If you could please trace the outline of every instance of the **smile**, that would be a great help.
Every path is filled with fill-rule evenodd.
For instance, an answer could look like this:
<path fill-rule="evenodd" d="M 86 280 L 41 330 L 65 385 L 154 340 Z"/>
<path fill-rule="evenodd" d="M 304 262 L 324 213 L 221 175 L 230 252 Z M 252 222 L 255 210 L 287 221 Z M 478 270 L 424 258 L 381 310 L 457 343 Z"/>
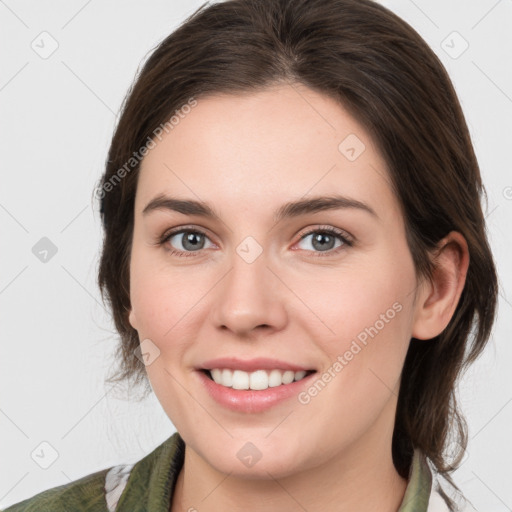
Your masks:
<path fill-rule="evenodd" d="M 286 403 L 298 395 L 310 382 L 317 369 L 310 364 L 296 363 L 282 359 L 259 357 L 248 360 L 241 359 L 234 357 L 221 357 L 199 363 L 195 368 L 195 372 L 204 391 L 219 405 L 226 409 L 241 413 L 260 413 Z"/>
<path fill-rule="evenodd" d="M 206 373 L 215 383 L 225 387 L 240 390 L 265 390 L 269 388 L 290 384 L 295 381 L 300 381 L 308 375 L 314 371 L 308 371 L 303 370 L 299 371 L 274 369 L 269 370 L 261 369 L 252 372 L 248 372 L 241 370 L 234 370 L 227 368 L 214 368 L 210 370 L 205 370 Z"/>

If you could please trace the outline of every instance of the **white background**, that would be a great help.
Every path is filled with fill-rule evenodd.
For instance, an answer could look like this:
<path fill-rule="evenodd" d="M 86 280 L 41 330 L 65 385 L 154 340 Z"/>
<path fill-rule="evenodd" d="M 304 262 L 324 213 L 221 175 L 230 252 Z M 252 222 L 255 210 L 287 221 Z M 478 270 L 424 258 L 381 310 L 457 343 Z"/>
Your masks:
<path fill-rule="evenodd" d="M 118 109 L 138 67 L 154 46 L 200 5 L 200 1 L 153 0 L 145 2 L 83 1 L 32 1 L 0 0 L 0 105 L 1 177 L 0 196 L 1 256 L 0 275 L 1 348 L 0 371 L 0 504 L 3 508 L 50 487 L 57 486 L 118 463 L 137 461 L 161 443 L 175 430 L 154 396 L 144 401 L 103 383 L 111 367 L 116 334 L 103 306 L 95 283 L 102 230 L 91 191 L 101 175 Z M 497 260 L 501 282 L 499 317 L 487 352 L 467 374 L 460 388 L 461 403 L 469 421 L 470 439 L 467 457 L 454 478 L 479 511 L 492 512 L 512 510 L 511 470 L 512 382 L 510 367 L 512 360 L 512 267 L 509 254 L 512 247 L 512 178 L 510 158 L 512 123 L 512 0 L 449 1 L 399 0 L 384 3 L 413 26 L 441 58 L 453 80 L 468 121 L 490 201 L 486 210 L 491 243 Z M 32 248 L 42 237 L 50 238 L 58 252 L 45 264 L 32 253 Z M 59 454 L 49 469 L 41 469 L 30 456 L 35 449 L 51 458 L 51 449 L 39 444 L 46 440 Z M 45 48 L 51 48 L 49 36 L 38 36 L 45 30 L 58 42 L 57 50 L 44 60 L 31 47 L 46 37 Z M 452 58 L 465 44 L 455 31 L 470 45 L 458 58 Z"/>

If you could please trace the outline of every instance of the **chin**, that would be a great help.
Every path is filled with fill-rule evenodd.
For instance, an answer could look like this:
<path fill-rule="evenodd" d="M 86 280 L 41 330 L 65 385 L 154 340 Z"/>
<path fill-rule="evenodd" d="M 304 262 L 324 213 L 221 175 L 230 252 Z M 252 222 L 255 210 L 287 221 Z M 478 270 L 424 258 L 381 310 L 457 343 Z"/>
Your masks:
<path fill-rule="evenodd" d="M 304 449 L 291 444 L 287 447 L 283 443 L 282 439 L 265 439 L 265 433 L 258 436 L 245 436 L 241 439 L 230 439 L 226 442 L 218 441 L 206 444 L 198 453 L 200 457 L 216 470 L 236 478 L 268 480 L 270 478 L 281 478 L 289 476 L 297 472 L 299 468 L 304 469 L 304 462 L 297 460 L 297 453 L 304 455 Z M 213 443 L 217 445 L 212 449 Z"/>
<path fill-rule="evenodd" d="M 300 466 L 291 460 L 283 459 L 279 453 L 275 453 L 271 458 L 262 456 L 263 457 L 251 466 L 245 464 L 238 460 L 235 463 L 231 458 L 224 461 L 217 460 L 214 466 L 217 470 L 232 477 L 244 480 L 268 480 L 273 478 L 280 479 L 290 476 L 298 472 Z"/>

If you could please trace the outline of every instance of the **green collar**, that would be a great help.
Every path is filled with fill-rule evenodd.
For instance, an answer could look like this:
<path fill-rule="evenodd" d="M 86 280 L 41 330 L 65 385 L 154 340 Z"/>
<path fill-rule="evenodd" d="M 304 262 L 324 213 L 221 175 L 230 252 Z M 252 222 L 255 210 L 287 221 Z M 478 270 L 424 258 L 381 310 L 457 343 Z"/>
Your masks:
<path fill-rule="evenodd" d="M 152 452 L 135 464 L 130 474 L 125 490 L 120 499 L 116 508 L 116 512 L 168 512 L 177 479 L 184 462 L 185 443 L 177 431 Z"/>
<path fill-rule="evenodd" d="M 417 448 L 414 452 L 410 470 L 408 483 L 405 494 L 398 512 L 427 512 L 432 485 L 432 474 L 425 457 Z"/>
<path fill-rule="evenodd" d="M 143 512 L 149 510 L 153 512 L 168 512 L 177 479 L 184 462 L 185 444 L 180 435 L 176 432 L 168 439 L 135 465 L 130 474 L 125 491 L 122 495 L 115 512 Z M 417 448 L 414 452 L 406 491 L 398 512 L 427 512 L 432 483 L 432 474 L 425 458 Z"/>

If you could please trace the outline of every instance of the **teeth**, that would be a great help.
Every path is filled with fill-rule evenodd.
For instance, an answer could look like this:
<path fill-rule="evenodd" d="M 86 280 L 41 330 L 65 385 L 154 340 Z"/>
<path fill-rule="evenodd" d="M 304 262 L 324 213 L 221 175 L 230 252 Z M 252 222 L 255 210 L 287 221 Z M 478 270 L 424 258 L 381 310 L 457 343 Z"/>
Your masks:
<path fill-rule="evenodd" d="M 222 370 L 220 369 L 212 369 L 210 372 L 210 374 L 215 382 L 218 383 L 222 381 Z"/>
<path fill-rule="evenodd" d="M 276 369 L 271 371 L 268 377 L 268 387 L 276 387 L 282 384 L 282 373 L 278 370 Z"/>
<path fill-rule="evenodd" d="M 225 386 L 230 387 L 232 386 L 232 371 L 228 369 L 224 369 L 221 374 L 222 382 L 226 383 L 225 384 Z"/>
<path fill-rule="evenodd" d="M 221 369 L 213 369 L 209 371 L 212 379 L 218 384 L 240 390 L 264 390 L 270 387 L 276 387 L 284 384 L 288 384 L 302 379 L 306 376 L 306 371 L 300 371 L 294 372 L 289 370 L 285 371 L 274 369 L 269 372 L 265 370 L 257 370 L 253 372 L 247 372 L 239 370 Z"/>
<path fill-rule="evenodd" d="M 239 390 L 249 389 L 250 377 L 249 373 L 238 370 L 234 370 L 232 378 L 232 385 L 233 389 L 241 389 Z"/>
<path fill-rule="evenodd" d="M 249 376 L 249 388 L 253 390 L 263 390 L 269 388 L 269 379 L 267 373 L 263 370 L 257 370 L 259 371 L 252 372 Z M 242 389 L 247 389 L 246 387 Z M 244 373 L 246 372 L 241 372 Z"/>

